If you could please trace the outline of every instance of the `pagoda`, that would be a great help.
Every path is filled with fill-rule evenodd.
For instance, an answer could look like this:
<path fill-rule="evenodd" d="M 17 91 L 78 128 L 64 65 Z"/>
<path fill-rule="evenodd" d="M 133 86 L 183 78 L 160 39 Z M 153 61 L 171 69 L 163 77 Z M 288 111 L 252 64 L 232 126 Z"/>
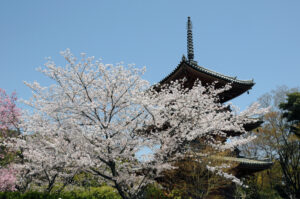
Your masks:
<path fill-rule="evenodd" d="M 195 81 L 200 80 L 203 86 L 208 86 L 214 84 L 215 88 L 221 88 L 230 83 L 231 88 L 223 93 L 219 94 L 219 102 L 224 103 L 235 98 L 250 90 L 255 84 L 253 80 L 240 80 L 235 77 L 228 76 L 211 70 L 199 65 L 194 59 L 193 35 L 192 34 L 192 25 L 190 17 L 188 17 L 187 28 L 187 57 L 183 55 L 182 59 L 176 68 L 169 74 L 160 81 L 158 85 L 170 84 L 173 81 L 185 79 L 184 84 L 183 82 L 185 88 L 193 88 Z M 240 156 L 238 148 L 231 155 L 227 156 L 212 156 L 213 159 L 231 163 L 235 165 L 230 172 L 234 175 L 239 178 L 252 174 L 255 172 L 261 171 L 271 167 L 273 163 L 267 160 L 259 160 Z M 262 124 L 262 121 L 254 120 L 252 122 L 243 124 L 243 126 L 246 131 L 250 131 L 258 127 Z M 240 132 L 225 132 L 229 136 L 237 136 L 243 134 Z M 218 189 L 215 193 L 219 192 L 221 193 L 223 191 Z M 159 90 L 159 86 L 155 88 Z M 226 142 L 226 138 L 222 141 Z"/>

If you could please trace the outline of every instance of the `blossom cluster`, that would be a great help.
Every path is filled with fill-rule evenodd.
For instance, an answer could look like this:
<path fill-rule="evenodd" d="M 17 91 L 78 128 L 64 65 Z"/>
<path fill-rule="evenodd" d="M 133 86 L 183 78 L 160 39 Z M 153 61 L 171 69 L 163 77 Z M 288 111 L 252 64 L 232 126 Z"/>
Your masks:
<path fill-rule="evenodd" d="M 16 171 L 14 169 L 10 168 L 0 168 L 0 191 L 14 191 L 16 190 L 15 186 L 16 180 Z"/>
<path fill-rule="evenodd" d="M 18 119 L 20 115 L 20 110 L 16 105 L 16 99 L 17 101 L 16 93 L 14 92 L 9 96 L 6 92 L 5 90 L 0 88 L 0 130 L 6 130 L 8 129 L 15 128 L 17 124 Z"/>

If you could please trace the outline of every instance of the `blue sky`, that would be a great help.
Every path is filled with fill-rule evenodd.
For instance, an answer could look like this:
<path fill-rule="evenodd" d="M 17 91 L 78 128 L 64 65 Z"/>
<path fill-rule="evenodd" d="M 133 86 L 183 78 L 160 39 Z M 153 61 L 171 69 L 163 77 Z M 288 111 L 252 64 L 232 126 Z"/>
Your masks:
<path fill-rule="evenodd" d="M 294 0 L 285 1 L 279 0 L 251 0 L 246 1 L 234 0 L 198 0 L 190 1 L 168 0 L 153 0 L 149 1 L 133 0 L 106 1 L 102 0 L 42 0 L 10 1 L 1 0 L 0 6 L 0 87 L 10 92 L 15 90 L 20 98 L 28 99 L 31 95 L 30 90 L 23 84 L 24 80 L 31 82 L 35 80 L 49 86 L 50 82 L 41 74 L 34 70 L 46 62 L 45 57 L 51 56 L 58 65 L 65 64 L 59 53 L 69 47 L 76 56 L 81 52 L 85 52 L 89 55 L 102 58 L 104 63 L 116 63 L 122 61 L 148 67 L 144 78 L 153 83 L 158 82 L 175 68 L 181 60 L 182 55 L 186 53 L 186 23 L 188 15 L 192 18 L 195 55 L 198 64 L 212 70 L 241 79 L 253 79 L 256 83 L 249 95 L 245 94 L 232 101 L 243 109 L 263 94 L 281 85 L 292 87 L 300 86 L 300 0 Z"/>

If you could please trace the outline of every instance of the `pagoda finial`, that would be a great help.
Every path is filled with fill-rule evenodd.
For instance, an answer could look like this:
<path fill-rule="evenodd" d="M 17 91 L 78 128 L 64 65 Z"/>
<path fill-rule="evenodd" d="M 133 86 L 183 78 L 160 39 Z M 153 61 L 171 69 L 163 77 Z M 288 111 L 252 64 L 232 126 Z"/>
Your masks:
<path fill-rule="evenodd" d="M 184 54 L 182 57 L 182 61 L 186 61 L 186 58 Z"/>
<path fill-rule="evenodd" d="M 187 25 L 187 49 L 188 59 L 189 61 L 193 61 L 194 57 L 193 41 L 192 32 L 192 25 L 191 20 L 189 15 Z"/>

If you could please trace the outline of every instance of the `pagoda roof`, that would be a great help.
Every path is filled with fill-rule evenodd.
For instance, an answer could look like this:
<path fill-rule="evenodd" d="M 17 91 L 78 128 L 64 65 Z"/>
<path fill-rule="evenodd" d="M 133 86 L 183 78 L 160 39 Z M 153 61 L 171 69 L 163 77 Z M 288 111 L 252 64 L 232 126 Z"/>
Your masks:
<path fill-rule="evenodd" d="M 173 81 L 179 80 L 185 78 L 186 80 L 185 87 L 192 88 L 196 80 L 200 80 L 203 86 L 206 86 L 214 83 L 216 88 L 221 88 L 227 84 L 231 84 L 231 88 L 227 91 L 220 95 L 220 101 L 225 102 L 234 98 L 242 94 L 252 88 L 255 84 L 253 80 L 240 80 L 235 77 L 228 76 L 214 71 L 198 65 L 197 62 L 187 60 L 183 57 L 182 61 L 179 64 L 174 70 L 159 82 L 159 84 L 167 84 Z"/>
<path fill-rule="evenodd" d="M 244 129 L 247 131 L 251 131 L 259 127 L 260 127 L 263 122 L 262 120 L 254 119 L 253 117 L 252 121 L 247 122 L 242 124 Z M 243 132 L 237 131 L 224 131 L 227 135 L 228 136 L 238 136 L 243 134 Z"/>
<path fill-rule="evenodd" d="M 273 165 L 273 162 L 268 159 L 264 160 L 259 160 L 254 158 L 236 157 L 220 157 L 220 160 L 225 161 L 234 162 L 232 163 L 236 163 L 239 165 L 233 170 L 236 170 L 236 176 L 239 177 L 252 174 L 253 173 L 257 172 L 262 171 L 269 168 Z M 216 156 L 215 158 L 217 158 Z"/>
<path fill-rule="evenodd" d="M 208 155 L 200 153 L 196 153 L 197 156 L 202 157 L 207 157 L 211 158 L 215 160 L 227 161 L 239 163 L 239 164 L 243 165 L 247 166 L 246 165 L 254 167 L 258 166 L 262 166 L 264 167 L 273 165 L 273 162 L 268 159 L 263 160 L 259 160 L 255 158 L 248 158 L 240 156 L 240 157 L 225 156 L 213 155 Z"/>
<path fill-rule="evenodd" d="M 273 164 L 273 162 L 268 159 L 260 160 L 259 160 L 255 158 L 237 157 L 225 156 L 211 155 L 207 157 L 216 160 L 235 163 L 237 164 L 237 166 L 233 168 L 236 172 L 235 172 L 237 176 L 243 176 L 247 175 L 260 171 L 270 168 Z M 206 155 L 200 154 L 202 153 L 197 153 L 197 155 L 201 157 Z"/>
<path fill-rule="evenodd" d="M 187 65 L 185 66 L 190 67 L 201 73 L 203 73 L 212 77 L 216 78 L 220 80 L 226 81 L 229 83 L 234 83 L 247 86 L 251 86 L 251 87 L 255 84 L 253 80 L 240 80 L 236 78 L 238 77 L 233 77 L 222 74 L 206 68 L 202 66 L 197 65 L 196 63 L 192 63 L 189 61 L 183 59 L 177 67 L 163 79 L 159 82 L 162 83 L 163 83 L 173 76 L 182 66 L 183 65 Z"/>
<path fill-rule="evenodd" d="M 213 156 L 213 158 L 218 159 L 225 161 L 237 162 L 238 163 L 241 165 L 251 167 L 268 167 L 274 164 L 272 163 L 274 162 L 267 160 L 260 160 L 252 158 L 238 157 L 233 157 Z"/>

